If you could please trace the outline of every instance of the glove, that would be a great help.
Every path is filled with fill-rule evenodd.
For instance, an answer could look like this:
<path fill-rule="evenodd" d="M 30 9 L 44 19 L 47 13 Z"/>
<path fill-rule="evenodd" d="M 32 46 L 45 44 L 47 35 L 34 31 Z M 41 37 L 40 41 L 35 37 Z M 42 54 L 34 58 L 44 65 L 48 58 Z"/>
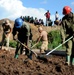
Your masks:
<path fill-rule="evenodd" d="M 65 42 L 65 38 L 61 38 L 61 43 L 63 44 Z"/>
<path fill-rule="evenodd" d="M 13 40 L 16 40 L 15 36 L 14 38 L 13 36 Z"/>

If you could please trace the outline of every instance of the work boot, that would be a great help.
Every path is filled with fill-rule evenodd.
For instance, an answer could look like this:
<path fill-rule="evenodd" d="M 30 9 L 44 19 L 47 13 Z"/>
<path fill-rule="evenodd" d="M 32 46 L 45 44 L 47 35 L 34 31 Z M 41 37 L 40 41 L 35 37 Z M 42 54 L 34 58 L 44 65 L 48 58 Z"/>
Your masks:
<path fill-rule="evenodd" d="M 74 65 L 74 57 L 72 60 L 72 65 Z"/>
<path fill-rule="evenodd" d="M 28 55 L 28 58 L 32 60 L 32 55 Z"/>
<path fill-rule="evenodd" d="M 29 53 L 27 54 L 28 58 L 32 60 L 32 51 L 29 50 Z"/>
<path fill-rule="evenodd" d="M 69 67 L 70 63 L 70 56 L 68 54 L 66 57 L 66 63 Z"/>
<path fill-rule="evenodd" d="M 14 57 L 14 58 L 18 59 L 18 55 L 19 56 L 17 53 Z"/>

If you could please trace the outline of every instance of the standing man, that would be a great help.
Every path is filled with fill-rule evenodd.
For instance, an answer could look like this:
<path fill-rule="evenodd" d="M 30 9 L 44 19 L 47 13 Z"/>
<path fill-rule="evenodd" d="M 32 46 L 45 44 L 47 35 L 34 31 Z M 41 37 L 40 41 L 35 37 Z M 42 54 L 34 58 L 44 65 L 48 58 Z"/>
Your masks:
<path fill-rule="evenodd" d="M 6 50 L 9 50 L 9 45 L 10 35 L 12 31 L 11 25 L 9 21 L 9 20 L 6 19 L 3 23 L 2 25 L 3 29 L 3 34 L 1 44 L 1 48 L 2 50 L 2 46 L 5 44 L 7 48 Z"/>
<path fill-rule="evenodd" d="M 57 11 L 56 10 L 55 17 L 55 21 L 59 20 L 59 15 Z"/>
<path fill-rule="evenodd" d="M 50 13 L 48 9 L 47 11 L 44 15 L 46 16 L 46 26 L 49 26 L 50 17 Z"/>
<path fill-rule="evenodd" d="M 67 39 L 71 37 L 72 36 L 74 36 L 74 15 L 71 11 L 73 10 L 68 6 L 65 6 L 63 9 L 63 13 L 64 17 L 62 19 L 62 23 L 61 28 L 62 38 L 63 42 Z M 73 38 L 67 42 L 66 45 L 66 62 L 69 66 L 70 64 L 74 65 L 74 46 L 73 48 L 74 44 L 74 38 Z"/>
<path fill-rule="evenodd" d="M 38 39 L 37 42 L 37 43 L 41 40 L 42 40 L 42 44 L 40 49 L 40 53 L 45 53 L 45 52 L 48 48 L 48 41 L 47 34 L 48 36 L 47 32 L 42 29 L 42 27 L 39 27 L 38 30 L 40 34 Z"/>
<path fill-rule="evenodd" d="M 30 25 L 29 25 L 24 21 L 20 18 L 17 18 L 15 21 L 15 22 L 13 30 L 13 39 L 15 40 L 16 37 L 15 36 L 17 33 L 17 37 L 20 42 L 24 44 L 25 42 L 25 46 L 26 44 L 29 49 L 31 45 L 30 41 L 32 40 L 31 30 Z M 19 54 L 22 54 L 23 48 L 23 46 L 18 42 L 17 41 L 17 45 L 14 58 L 18 58 Z M 24 51 L 26 51 L 26 55 L 31 59 L 32 59 L 31 51 L 27 49 Z"/>

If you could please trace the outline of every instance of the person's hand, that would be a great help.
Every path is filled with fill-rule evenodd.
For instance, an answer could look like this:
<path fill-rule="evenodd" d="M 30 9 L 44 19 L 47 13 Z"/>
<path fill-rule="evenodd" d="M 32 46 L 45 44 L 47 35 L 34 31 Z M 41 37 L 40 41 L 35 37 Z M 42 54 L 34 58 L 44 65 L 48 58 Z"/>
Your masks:
<path fill-rule="evenodd" d="M 13 36 L 13 40 L 16 40 L 15 36 L 14 38 Z"/>

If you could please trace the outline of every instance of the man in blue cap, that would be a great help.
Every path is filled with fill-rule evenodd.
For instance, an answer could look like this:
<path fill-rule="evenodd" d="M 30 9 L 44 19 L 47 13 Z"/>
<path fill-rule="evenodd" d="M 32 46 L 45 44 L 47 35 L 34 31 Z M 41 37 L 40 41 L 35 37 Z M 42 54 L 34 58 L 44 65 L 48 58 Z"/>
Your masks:
<path fill-rule="evenodd" d="M 29 49 L 30 47 L 31 46 L 29 42 L 32 38 L 32 35 L 30 25 L 28 24 L 20 18 L 17 18 L 15 21 L 13 31 L 13 38 L 15 41 L 16 35 L 17 33 L 17 37 L 20 42 L 24 44 L 25 42 L 25 46 L 26 44 Z M 14 58 L 18 58 L 19 54 L 22 54 L 23 48 L 23 46 L 18 42 L 17 41 L 17 45 Z M 26 51 L 26 55 L 31 59 L 32 59 L 31 51 L 27 49 L 24 51 Z"/>

